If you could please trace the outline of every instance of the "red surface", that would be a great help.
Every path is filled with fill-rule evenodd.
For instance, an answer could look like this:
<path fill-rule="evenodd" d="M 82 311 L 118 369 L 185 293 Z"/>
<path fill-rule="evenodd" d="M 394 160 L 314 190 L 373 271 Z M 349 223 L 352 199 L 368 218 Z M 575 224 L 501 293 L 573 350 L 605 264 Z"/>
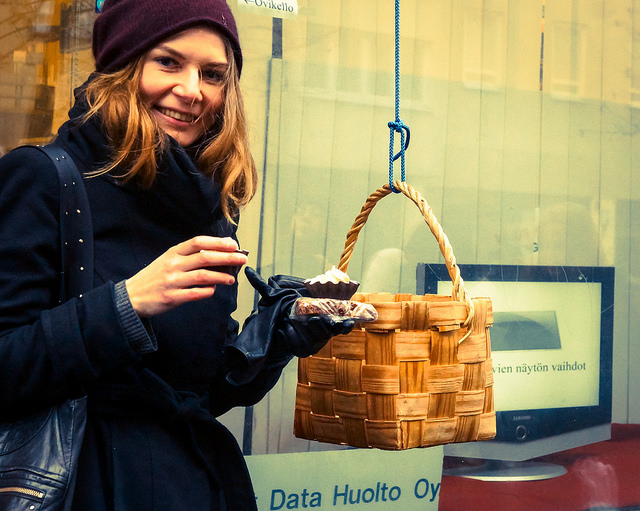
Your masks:
<path fill-rule="evenodd" d="M 518 482 L 488 482 L 443 475 L 439 500 L 439 511 L 516 511 L 520 510 L 549 511 L 578 511 L 600 509 L 612 510 L 621 509 L 627 511 L 640 510 L 640 425 L 613 424 L 611 440 L 565 451 L 540 458 L 540 460 L 563 465 L 567 470 L 567 474 L 549 480 Z"/>

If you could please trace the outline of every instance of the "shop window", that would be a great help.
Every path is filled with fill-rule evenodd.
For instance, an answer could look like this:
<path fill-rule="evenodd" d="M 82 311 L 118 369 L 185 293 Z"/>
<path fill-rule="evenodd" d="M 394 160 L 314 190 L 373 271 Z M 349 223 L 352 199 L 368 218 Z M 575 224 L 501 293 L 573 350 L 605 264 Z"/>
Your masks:
<path fill-rule="evenodd" d="M 72 89 L 84 81 L 93 66 L 90 48 L 90 37 L 95 8 L 92 0 L 22 0 L 18 2 L 3 2 L 0 6 L 0 37 L 2 43 L 0 51 L 0 154 L 24 143 L 45 143 L 49 141 L 58 126 L 65 118 L 71 103 Z"/>

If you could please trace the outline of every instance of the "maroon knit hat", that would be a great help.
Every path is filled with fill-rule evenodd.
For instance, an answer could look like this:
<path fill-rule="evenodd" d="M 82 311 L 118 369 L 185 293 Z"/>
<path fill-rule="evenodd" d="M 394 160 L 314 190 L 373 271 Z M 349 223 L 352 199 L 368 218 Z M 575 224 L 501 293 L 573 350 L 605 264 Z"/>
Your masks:
<path fill-rule="evenodd" d="M 200 24 L 207 24 L 219 31 L 230 40 L 239 74 L 242 68 L 243 60 L 235 21 L 231 11 L 225 0 L 105 0 L 102 10 L 95 20 L 93 32 L 93 51 L 97 72 L 111 72 L 121 69 L 134 58 L 139 56 L 163 40 L 189 27 Z"/>

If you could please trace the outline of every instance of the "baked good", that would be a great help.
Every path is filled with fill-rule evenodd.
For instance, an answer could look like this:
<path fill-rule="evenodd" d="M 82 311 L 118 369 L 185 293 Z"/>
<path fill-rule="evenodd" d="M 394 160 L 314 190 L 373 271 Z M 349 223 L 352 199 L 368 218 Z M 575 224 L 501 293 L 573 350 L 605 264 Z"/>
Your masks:
<path fill-rule="evenodd" d="M 347 274 L 333 266 L 332 269 L 311 279 L 306 280 L 304 284 L 310 295 L 317 298 L 332 298 L 342 300 L 349 300 L 358 289 L 359 283 L 351 280 Z"/>
<path fill-rule="evenodd" d="M 370 304 L 347 300 L 343 300 L 328 298 L 315 298 L 303 297 L 296 300 L 293 310 L 294 317 L 315 316 L 324 316 L 336 318 L 336 320 L 350 318 L 355 319 L 359 322 L 375 321 L 378 317 L 377 310 Z"/>

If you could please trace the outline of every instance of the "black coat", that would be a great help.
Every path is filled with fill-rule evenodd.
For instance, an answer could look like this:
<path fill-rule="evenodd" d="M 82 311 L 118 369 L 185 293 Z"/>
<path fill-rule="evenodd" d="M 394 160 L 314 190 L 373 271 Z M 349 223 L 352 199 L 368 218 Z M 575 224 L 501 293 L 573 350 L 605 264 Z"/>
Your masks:
<path fill-rule="evenodd" d="M 227 369 L 222 349 L 225 342 L 237 335 L 238 325 L 230 316 L 236 306 L 236 286 L 218 286 L 212 299 L 187 304 L 143 322 L 135 316 L 124 316 L 117 300 L 116 284 L 136 273 L 170 247 L 198 234 L 235 237 L 236 228 L 221 214 L 219 185 L 197 172 L 189 155 L 174 140 L 160 163 L 157 181 L 149 191 L 104 175 L 85 180 L 91 208 L 95 247 L 94 290 L 57 306 L 59 249 L 57 174 L 50 161 L 37 150 L 22 147 L 0 159 L 0 397 L 0 414 L 17 415 L 84 392 L 89 396 L 88 421 L 79 468 L 74 507 L 79 511 L 222 509 L 236 511 L 255 509 L 255 499 L 241 453 L 233 437 L 215 418 L 233 407 L 255 404 L 274 385 L 289 357 L 270 360 L 250 383 L 234 387 L 225 380 Z M 60 128 L 55 143 L 65 148 L 83 173 L 101 167 L 108 159 L 108 149 L 97 119 L 83 124 L 71 120 Z M 71 119 L 77 118 L 84 108 L 77 106 L 71 110 Z"/>

